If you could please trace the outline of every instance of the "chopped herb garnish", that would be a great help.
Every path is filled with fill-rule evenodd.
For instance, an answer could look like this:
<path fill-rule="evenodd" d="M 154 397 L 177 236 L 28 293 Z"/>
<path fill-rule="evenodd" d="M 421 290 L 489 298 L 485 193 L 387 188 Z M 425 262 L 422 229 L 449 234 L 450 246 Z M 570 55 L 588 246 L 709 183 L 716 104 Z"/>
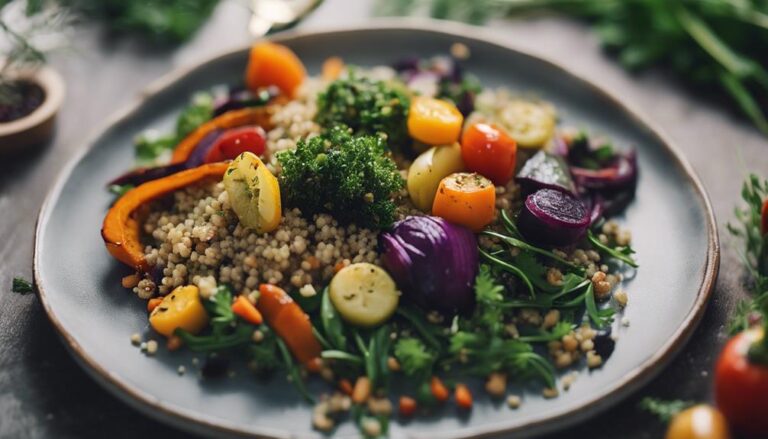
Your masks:
<path fill-rule="evenodd" d="M 677 414 L 695 404 L 696 402 L 679 400 L 665 400 L 648 397 L 644 397 L 639 404 L 639 408 L 657 416 L 664 423 L 668 422 Z"/>

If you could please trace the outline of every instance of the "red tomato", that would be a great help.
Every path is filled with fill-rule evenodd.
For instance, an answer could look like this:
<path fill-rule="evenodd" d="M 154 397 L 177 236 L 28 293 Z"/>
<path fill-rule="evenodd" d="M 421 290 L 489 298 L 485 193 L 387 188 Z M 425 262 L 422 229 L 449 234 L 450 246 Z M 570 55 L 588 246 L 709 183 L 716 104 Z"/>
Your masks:
<path fill-rule="evenodd" d="M 751 344 L 762 337 L 762 330 L 748 330 L 736 336 L 729 341 L 721 353 L 716 366 L 715 385 L 715 399 L 718 407 L 732 425 L 739 431 L 756 438 L 768 438 L 768 366 L 750 362 L 747 353 Z"/>
<path fill-rule="evenodd" d="M 503 129 L 493 124 L 476 123 L 466 128 L 464 132 L 461 141 L 463 161 L 469 170 L 476 172 L 488 178 L 496 185 L 503 185 L 510 181 L 515 171 L 517 144 Z"/>
<path fill-rule="evenodd" d="M 766 199 L 763 203 L 761 211 L 761 232 L 763 235 L 768 234 L 768 199 Z"/>
<path fill-rule="evenodd" d="M 227 130 L 217 139 L 208 152 L 205 158 L 206 163 L 220 162 L 227 160 L 232 160 L 244 152 L 251 152 L 261 157 L 264 153 L 266 148 L 266 134 L 263 128 L 259 126 L 246 126 Z"/>

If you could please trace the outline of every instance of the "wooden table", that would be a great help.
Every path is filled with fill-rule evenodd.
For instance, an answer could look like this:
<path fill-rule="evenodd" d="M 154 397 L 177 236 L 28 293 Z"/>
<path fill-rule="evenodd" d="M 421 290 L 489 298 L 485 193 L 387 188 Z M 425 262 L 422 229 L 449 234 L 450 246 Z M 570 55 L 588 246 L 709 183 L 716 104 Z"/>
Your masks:
<path fill-rule="evenodd" d="M 109 114 L 134 99 L 148 83 L 174 68 L 204 58 L 226 48 L 246 43 L 247 12 L 235 2 L 223 2 L 209 23 L 189 42 L 176 50 L 157 48 L 127 40 L 109 40 L 97 26 L 81 25 L 72 36 L 72 49 L 52 57 L 52 64 L 63 74 L 69 87 L 54 141 L 42 150 L 12 159 L 0 160 L 0 358 L 0 437 L 79 437 L 188 437 L 136 412 L 103 390 L 73 361 L 49 323 L 36 296 L 10 293 L 13 276 L 31 277 L 35 218 L 48 188 L 65 161 L 79 148 L 88 134 L 101 125 Z M 634 438 L 659 438 L 664 427 L 635 406 L 643 395 L 701 401 L 711 397 L 712 365 L 725 339 L 724 326 L 738 298 L 744 295 L 742 270 L 725 227 L 739 198 L 740 185 L 748 169 L 768 177 L 768 141 L 741 118 L 724 109 L 664 75 L 653 72 L 637 76 L 630 75 L 602 53 L 594 36 L 582 24 L 554 18 L 538 18 L 520 22 L 499 21 L 491 24 L 496 32 L 516 45 L 568 65 L 574 71 L 592 79 L 645 113 L 683 149 L 709 191 L 718 219 L 723 248 L 720 276 L 712 302 L 693 339 L 675 361 L 643 390 L 595 420 L 549 437 Z M 361 22 L 370 16 L 370 1 L 329 0 L 304 23 L 303 28 Z"/>

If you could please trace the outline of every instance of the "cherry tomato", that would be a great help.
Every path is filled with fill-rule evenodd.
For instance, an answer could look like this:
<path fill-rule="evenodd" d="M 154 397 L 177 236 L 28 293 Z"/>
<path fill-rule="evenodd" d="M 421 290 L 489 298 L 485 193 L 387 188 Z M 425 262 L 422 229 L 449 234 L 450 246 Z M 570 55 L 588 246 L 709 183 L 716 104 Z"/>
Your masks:
<path fill-rule="evenodd" d="M 665 439 L 730 439 L 730 435 L 725 417 L 716 409 L 710 406 L 702 404 L 687 409 L 674 416 L 665 435 Z"/>
<path fill-rule="evenodd" d="M 462 148 L 462 159 L 469 170 L 476 172 L 488 178 L 496 185 L 504 185 L 509 182 L 515 171 L 517 147 L 516 142 L 501 128 L 492 124 L 476 123 L 466 128 L 463 134 L 461 142 Z"/>
<path fill-rule="evenodd" d="M 761 232 L 763 235 L 768 234 L 768 199 L 766 199 L 763 203 L 761 211 Z"/>
<path fill-rule="evenodd" d="M 768 365 L 755 364 L 746 356 L 751 344 L 762 338 L 763 331 L 759 329 L 753 329 L 744 332 L 732 338 L 726 345 L 721 353 L 716 366 L 715 375 L 715 399 L 718 407 L 737 430 L 755 438 L 768 438 Z"/>
<path fill-rule="evenodd" d="M 244 152 L 250 152 L 258 156 L 262 156 L 265 152 L 266 148 L 266 134 L 263 128 L 259 126 L 247 126 L 227 130 L 222 134 L 219 137 L 211 147 L 205 158 L 206 163 L 220 162 L 234 159 Z"/>

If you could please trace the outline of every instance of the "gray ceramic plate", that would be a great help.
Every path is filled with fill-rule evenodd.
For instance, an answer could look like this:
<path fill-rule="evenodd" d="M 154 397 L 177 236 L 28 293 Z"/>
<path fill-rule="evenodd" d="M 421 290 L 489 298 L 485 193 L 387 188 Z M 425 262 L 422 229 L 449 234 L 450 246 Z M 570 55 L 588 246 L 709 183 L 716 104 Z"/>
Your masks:
<path fill-rule="evenodd" d="M 514 411 L 480 397 L 470 417 L 457 417 L 451 408 L 440 416 L 392 426 L 391 437 L 461 437 L 516 432 L 525 435 L 558 429 L 595 414 L 642 385 L 658 372 L 685 343 L 701 317 L 716 276 L 719 261 L 718 242 L 712 211 L 701 183 L 671 143 L 623 105 L 597 87 L 554 64 L 477 35 L 481 29 L 423 21 L 376 22 L 362 28 L 284 34 L 275 39 L 293 48 L 314 75 L 325 57 L 340 54 L 347 62 L 362 65 L 385 64 L 407 55 L 427 56 L 446 52 L 453 42 L 462 42 L 472 50 L 470 69 L 488 86 L 502 85 L 538 95 L 557 104 L 564 122 L 607 135 L 620 145 L 634 145 L 638 149 L 641 173 L 636 201 L 626 211 L 626 222 L 632 230 L 641 268 L 629 285 L 630 303 L 624 315 L 632 325 L 618 329 L 620 339 L 612 357 L 602 369 L 581 373 L 570 390 L 554 400 L 544 400 L 538 393 L 517 389 L 525 395 L 521 409 Z M 147 330 L 145 304 L 119 286 L 126 270 L 108 256 L 99 234 L 101 221 L 113 197 L 104 190 L 105 183 L 128 168 L 133 160 L 132 138 L 147 127 L 167 129 L 192 92 L 240 79 L 248 54 L 244 47 L 162 80 L 146 97 L 112 119 L 106 128 L 86 145 L 81 155 L 72 161 L 56 184 L 42 210 L 37 231 L 35 271 L 42 302 L 49 317 L 76 358 L 95 379 L 125 401 L 148 414 L 185 429 L 204 433 L 280 437 L 318 437 L 310 428 L 310 407 L 302 403 L 293 388 L 281 378 L 262 384 L 243 372 L 219 382 L 200 382 L 192 363 L 192 354 L 161 352 L 155 359 L 143 355 L 129 343 L 130 334 Z M 357 436 L 349 422 L 336 431 L 339 436 Z M 177 365 L 184 364 L 190 372 L 178 377 Z"/>

